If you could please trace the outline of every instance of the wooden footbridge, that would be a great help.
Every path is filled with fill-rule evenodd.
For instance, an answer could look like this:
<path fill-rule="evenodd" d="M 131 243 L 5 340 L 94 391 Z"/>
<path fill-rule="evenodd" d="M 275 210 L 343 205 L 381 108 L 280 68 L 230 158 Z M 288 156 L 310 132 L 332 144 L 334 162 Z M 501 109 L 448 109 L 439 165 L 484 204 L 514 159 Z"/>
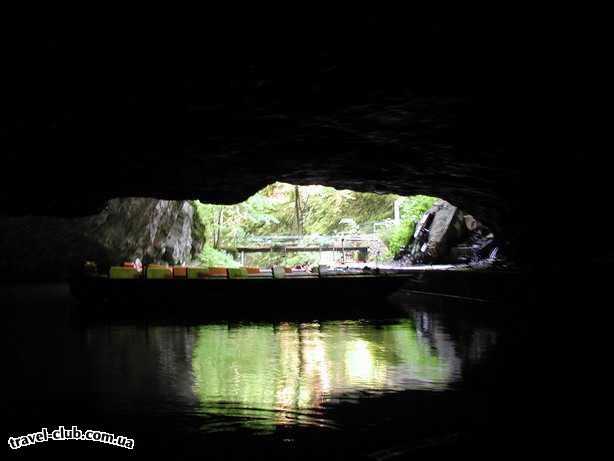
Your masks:
<path fill-rule="evenodd" d="M 310 235 L 300 236 L 296 235 L 284 236 L 262 236 L 252 237 L 243 241 L 234 248 L 224 248 L 224 250 L 239 253 L 243 262 L 245 254 L 252 253 L 281 252 L 286 254 L 293 252 L 339 252 L 344 255 L 347 252 L 358 252 L 358 259 L 366 262 L 369 249 L 373 243 L 379 240 L 376 234 L 341 234 L 332 236 Z"/>

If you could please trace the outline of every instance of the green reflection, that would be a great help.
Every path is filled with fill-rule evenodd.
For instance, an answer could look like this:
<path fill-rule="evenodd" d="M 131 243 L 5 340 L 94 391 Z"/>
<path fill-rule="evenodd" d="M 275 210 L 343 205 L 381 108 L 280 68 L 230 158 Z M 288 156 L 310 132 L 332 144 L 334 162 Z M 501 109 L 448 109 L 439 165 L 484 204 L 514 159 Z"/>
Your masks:
<path fill-rule="evenodd" d="M 431 389 L 441 389 L 450 380 L 450 367 L 434 351 L 433 347 L 422 341 L 410 320 L 398 324 L 378 326 L 356 322 L 332 322 L 304 324 L 283 323 L 278 325 L 206 326 L 200 328 L 193 358 L 195 389 L 206 412 L 230 415 L 248 416 L 256 413 L 270 423 L 285 423 L 289 417 L 298 418 L 297 410 L 316 409 L 330 398 L 359 390 L 397 390 L 425 387 Z M 266 416 L 262 416 L 262 410 L 269 410 Z"/>

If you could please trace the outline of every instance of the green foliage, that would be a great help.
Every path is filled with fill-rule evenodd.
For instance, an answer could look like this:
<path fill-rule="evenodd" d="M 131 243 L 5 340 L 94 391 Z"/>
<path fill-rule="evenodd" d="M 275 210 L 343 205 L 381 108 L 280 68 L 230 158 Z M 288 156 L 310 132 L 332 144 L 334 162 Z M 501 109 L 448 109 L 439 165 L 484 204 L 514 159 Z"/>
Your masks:
<path fill-rule="evenodd" d="M 388 194 L 361 193 L 347 190 L 337 190 L 332 188 L 320 186 L 309 186 L 302 188 L 305 198 L 305 209 L 304 213 L 306 233 L 315 233 L 326 235 L 361 232 L 368 233 L 373 231 L 373 223 L 392 217 L 394 203 L 399 196 Z"/>
<path fill-rule="evenodd" d="M 249 235 L 296 235 L 296 207 L 293 184 L 275 183 L 266 187 L 241 204 L 226 206 L 203 204 L 195 200 L 194 204 L 199 219 L 206 227 L 207 241 L 213 243 L 220 209 L 223 209 L 221 240 L 225 245 L 234 244 Z M 372 232 L 373 223 L 392 217 L 394 201 L 400 196 L 356 192 L 321 186 L 300 186 L 300 215 L 302 219 L 302 228 L 305 234 L 314 234 L 329 235 L 341 233 L 364 232 Z"/>
<path fill-rule="evenodd" d="M 195 220 L 199 225 L 202 236 L 207 243 L 212 242 L 214 237 L 214 227 L 213 225 L 215 218 L 216 205 L 204 204 L 199 201 L 192 201 L 195 213 Z"/>
<path fill-rule="evenodd" d="M 381 236 L 388 249 L 389 253 L 388 257 L 392 257 L 398 254 L 401 249 L 411 242 L 416 225 L 421 218 L 432 206 L 437 199 L 433 197 L 421 195 L 408 197 L 401 203 L 400 210 L 401 220 L 399 224 L 384 231 Z"/>
<path fill-rule="evenodd" d="M 268 224 L 277 223 L 277 219 L 274 215 L 275 203 L 258 193 L 242 203 L 230 206 L 208 204 L 204 204 L 198 201 L 193 201 L 198 221 L 204 226 L 204 240 L 212 247 L 222 247 L 235 246 L 237 242 L 243 239 L 248 235 L 256 233 L 258 229 Z"/>
<path fill-rule="evenodd" d="M 205 245 L 199 257 L 199 262 L 204 265 L 208 267 L 238 267 L 239 265 L 227 251 L 219 250 L 214 248 L 209 245 Z"/>
<path fill-rule="evenodd" d="M 382 260 L 392 257 L 407 244 L 414 231 L 415 225 L 425 211 L 429 209 L 436 198 L 424 196 L 406 197 L 390 194 L 363 193 L 320 186 L 300 186 L 297 201 L 295 185 L 280 183 L 275 183 L 266 187 L 242 203 L 229 206 L 206 204 L 197 201 L 193 202 L 200 231 L 206 243 L 201 259 L 215 261 L 215 265 L 228 265 L 232 258 L 228 253 L 212 250 L 239 246 L 245 243 L 248 237 L 267 235 L 296 235 L 300 229 L 303 235 L 333 235 L 359 233 L 373 233 L 375 222 L 390 221 L 393 215 L 395 201 L 401 199 L 401 224 L 383 231 L 380 235 L 389 250 L 388 254 L 381 254 Z M 287 258 L 283 253 L 250 255 L 246 264 L 260 265 L 317 263 L 319 254 L 289 254 Z"/>
<path fill-rule="evenodd" d="M 388 254 L 385 255 L 385 259 L 391 258 L 398 254 L 400 250 L 408 244 L 412 236 L 415 229 L 415 223 L 411 222 L 402 222 L 399 225 L 392 228 L 382 235 L 382 237 L 388 249 Z"/>
<path fill-rule="evenodd" d="M 315 252 L 291 252 L 286 256 L 284 253 L 278 252 L 272 253 L 256 253 L 246 256 L 246 266 L 270 267 L 277 265 L 292 266 L 309 264 L 310 265 L 315 265 L 319 263 L 319 253 Z"/>

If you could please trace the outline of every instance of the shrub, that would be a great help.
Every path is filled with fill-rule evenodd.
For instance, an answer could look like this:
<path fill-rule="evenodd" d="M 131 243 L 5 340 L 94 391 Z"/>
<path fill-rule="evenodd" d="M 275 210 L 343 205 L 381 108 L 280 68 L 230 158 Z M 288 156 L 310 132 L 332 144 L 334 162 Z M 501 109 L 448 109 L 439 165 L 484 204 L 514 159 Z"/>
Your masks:
<path fill-rule="evenodd" d="M 209 245 L 205 245 L 199 257 L 199 261 L 204 265 L 211 267 L 211 266 L 232 267 L 239 267 L 239 264 L 234 260 L 230 254 L 225 251 L 216 249 Z"/>
<path fill-rule="evenodd" d="M 381 237 L 388 249 L 391 256 L 396 256 L 400 250 L 410 243 L 414 233 L 416 225 L 421 218 L 433 205 L 437 198 L 423 195 L 408 197 L 401 205 L 401 220 L 399 224 L 382 232 Z"/>

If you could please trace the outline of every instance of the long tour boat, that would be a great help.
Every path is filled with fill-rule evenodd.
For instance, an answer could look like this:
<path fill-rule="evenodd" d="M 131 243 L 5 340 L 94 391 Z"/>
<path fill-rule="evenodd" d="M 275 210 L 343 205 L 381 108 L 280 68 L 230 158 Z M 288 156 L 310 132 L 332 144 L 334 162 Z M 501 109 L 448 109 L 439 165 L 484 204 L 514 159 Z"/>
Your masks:
<path fill-rule="evenodd" d="M 320 306 L 324 308 L 347 311 L 358 305 L 369 303 L 382 303 L 388 295 L 401 288 L 411 276 L 405 273 L 386 272 L 368 268 L 338 270 L 320 266 L 308 271 L 278 266 L 267 269 L 248 267 L 229 268 L 223 267 L 177 266 L 151 265 L 144 268 L 132 263 L 111 267 L 107 274 L 98 274 L 94 264 L 88 263 L 83 273 L 71 280 L 71 292 L 89 312 L 116 314 L 128 316 L 159 312 L 182 316 L 188 314 L 195 314 L 207 316 L 233 314 L 255 314 L 254 310 L 276 312 L 287 310 L 296 311 L 307 306 L 311 309 Z"/>

